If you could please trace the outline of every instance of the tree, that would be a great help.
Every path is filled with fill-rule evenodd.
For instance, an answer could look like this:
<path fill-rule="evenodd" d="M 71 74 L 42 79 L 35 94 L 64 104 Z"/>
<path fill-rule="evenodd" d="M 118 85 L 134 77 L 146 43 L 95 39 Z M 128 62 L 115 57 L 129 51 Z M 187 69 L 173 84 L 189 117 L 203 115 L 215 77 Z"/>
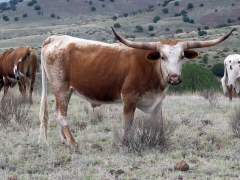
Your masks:
<path fill-rule="evenodd" d="M 175 6 L 179 6 L 179 2 L 177 1 L 175 1 L 174 4 Z"/>
<path fill-rule="evenodd" d="M 219 77 L 223 77 L 224 73 L 224 64 L 223 63 L 219 63 L 214 65 L 213 66 L 211 70 L 213 73 L 215 75 Z"/>
<path fill-rule="evenodd" d="M 183 33 L 183 30 L 181 29 L 177 29 L 176 32 L 176 34 L 181 33 Z"/>
<path fill-rule="evenodd" d="M 120 28 L 122 26 L 118 23 L 115 23 L 114 26 L 116 28 Z"/>
<path fill-rule="evenodd" d="M 136 28 L 136 32 L 143 32 L 143 27 L 139 25 L 138 25 L 134 28 Z"/>
<path fill-rule="evenodd" d="M 205 30 L 209 29 L 209 26 L 204 26 L 204 30 Z"/>
<path fill-rule="evenodd" d="M 154 26 L 150 25 L 148 27 L 149 31 L 153 31 L 154 30 Z"/>
<path fill-rule="evenodd" d="M 187 9 L 192 9 L 194 7 L 192 3 L 190 3 L 187 5 Z"/>
<path fill-rule="evenodd" d="M 28 5 L 29 6 L 33 6 L 33 2 L 28 2 L 27 6 Z"/>
<path fill-rule="evenodd" d="M 34 9 L 36 10 L 40 10 L 42 8 L 38 5 L 35 5 Z"/>
<path fill-rule="evenodd" d="M 191 19 L 190 18 L 189 23 L 193 24 L 195 22 L 193 21 L 195 20 Z"/>
<path fill-rule="evenodd" d="M 162 11 L 165 15 L 166 14 L 168 13 L 168 9 L 167 8 L 163 8 Z"/>
<path fill-rule="evenodd" d="M 209 63 L 208 62 L 208 54 L 205 54 L 202 59 L 205 64 Z"/>
<path fill-rule="evenodd" d="M 199 30 L 201 31 L 198 31 L 198 35 L 200 36 L 207 35 L 207 32 L 203 30 Z"/>
<path fill-rule="evenodd" d="M 158 23 L 156 22 L 160 20 L 160 16 L 156 16 L 153 18 L 153 22 L 156 23 Z"/>
<path fill-rule="evenodd" d="M 189 22 L 190 20 L 190 18 L 186 16 L 183 16 L 183 22 Z"/>
<path fill-rule="evenodd" d="M 53 18 L 55 17 L 55 14 L 53 13 L 51 13 L 50 17 Z"/>

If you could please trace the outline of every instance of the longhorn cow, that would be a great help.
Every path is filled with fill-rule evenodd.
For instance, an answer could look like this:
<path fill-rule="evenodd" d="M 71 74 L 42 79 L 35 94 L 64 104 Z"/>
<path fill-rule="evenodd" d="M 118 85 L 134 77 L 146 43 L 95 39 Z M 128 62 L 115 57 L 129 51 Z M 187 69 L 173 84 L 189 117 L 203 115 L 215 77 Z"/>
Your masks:
<path fill-rule="evenodd" d="M 3 86 L 4 86 L 4 93 L 3 98 L 5 97 L 8 91 L 9 86 L 12 87 L 17 83 L 19 84 L 19 90 L 23 96 L 24 98 L 26 95 L 26 84 L 29 84 L 29 100 L 31 104 L 32 102 L 32 97 L 33 87 L 35 79 L 38 63 L 35 51 L 27 46 L 23 46 L 17 48 L 13 50 L 8 50 L 3 53 L 0 57 L 0 91 Z"/>
<path fill-rule="evenodd" d="M 232 99 L 232 91 L 234 90 L 240 99 L 240 55 L 238 54 L 233 54 L 227 56 L 224 61 L 224 75 L 221 80 L 224 94 L 228 93 L 229 100 L 231 101 Z M 228 74 L 228 82 L 226 85 L 226 74 Z"/>
<path fill-rule="evenodd" d="M 117 103 L 123 103 L 124 120 L 123 125 L 124 130 L 122 138 L 123 143 L 128 141 L 128 133 L 134 118 L 134 113 L 137 108 L 146 113 L 150 113 L 153 118 L 158 118 L 162 125 L 162 101 L 166 95 L 169 84 L 175 85 L 181 83 L 181 68 L 185 58 L 192 60 L 197 57 L 198 53 L 192 49 L 213 46 L 223 41 L 229 37 L 233 30 L 227 34 L 217 39 L 204 41 L 187 41 L 171 39 L 172 40 L 162 40 L 158 42 L 133 42 L 125 39 L 120 36 L 112 29 L 116 37 L 123 44 L 108 44 L 95 41 L 76 38 L 69 36 L 49 36 L 43 43 L 41 53 L 42 79 L 42 94 L 40 108 L 40 119 L 41 123 L 40 128 L 39 142 L 47 138 L 48 119 L 47 96 L 47 78 L 55 97 L 54 113 L 58 126 L 61 141 L 73 147 L 77 147 L 77 144 L 69 129 L 67 115 L 68 103 L 73 92 L 76 91 L 82 98 L 91 103 L 92 107 L 98 106 L 102 104 Z"/>

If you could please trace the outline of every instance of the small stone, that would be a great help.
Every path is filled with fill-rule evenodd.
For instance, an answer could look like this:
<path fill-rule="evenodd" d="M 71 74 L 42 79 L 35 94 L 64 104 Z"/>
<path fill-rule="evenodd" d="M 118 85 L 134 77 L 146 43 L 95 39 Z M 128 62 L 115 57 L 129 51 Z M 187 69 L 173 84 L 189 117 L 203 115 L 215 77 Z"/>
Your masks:
<path fill-rule="evenodd" d="M 181 161 L 175 164 L 174 169 L 176 170 L 185 171 L 189 170 L 189 165 L 183 160 L 181 160 Z"/>

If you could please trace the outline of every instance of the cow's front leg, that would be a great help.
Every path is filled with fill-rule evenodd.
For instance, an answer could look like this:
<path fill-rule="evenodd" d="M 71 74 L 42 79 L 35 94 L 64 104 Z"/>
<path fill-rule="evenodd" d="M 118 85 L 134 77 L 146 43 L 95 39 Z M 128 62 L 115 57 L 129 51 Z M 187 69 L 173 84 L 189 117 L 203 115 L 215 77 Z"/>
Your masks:
<path fill-rule="evenodd" d="M 232 101 L 232 91 L 233 85 L 231 84 L 232 85 L 227 85 L 228 95 L 230 101 Z"/>
<path fill-rule="evenodd" d="M 123 112 L 124 114 L 123 129 L 124 130 L 122 138 L 122 142 L 127 145 L 129 141 L 129 131 L 131 128 L 133 121 L 134 117 L 134 113 L 136 109 L 136 105 L 137 103 L 134 99 L 130 98 L 125 98 L 124 101 Z"/>
<path fill-rule="evenodd" d="M 159 122 L 155 125 L 158 125 L 161 132 L 163 128 L 163 124 L 162 111 L 162 102 L 159 102 L 155 108 L 154 109 L 152 113 L 151 112 L 151 117 L 154 121 L 155 122 Z"/>

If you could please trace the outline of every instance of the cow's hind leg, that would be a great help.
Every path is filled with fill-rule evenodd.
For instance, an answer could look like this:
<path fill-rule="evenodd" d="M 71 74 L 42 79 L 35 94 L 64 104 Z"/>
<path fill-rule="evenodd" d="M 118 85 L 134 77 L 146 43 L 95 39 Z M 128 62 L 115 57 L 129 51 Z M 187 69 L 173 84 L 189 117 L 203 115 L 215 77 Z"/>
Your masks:
<path fill-rule="evenodd" d="M 54 92 L 56 100 L 54 107 L 55 111 L 54 114 L 58 124 L 60 135 L 61 140 L 65 143 L 66 142 L 72 147 L 77 147 L 77 144 L 71 133 L 69 129 L 67 117 L 67 113 L 68 105 L 70 98 L 73 92 L 73 90 L 72 89 L 68 89 L 68 90 L 55 93 Z"/>

